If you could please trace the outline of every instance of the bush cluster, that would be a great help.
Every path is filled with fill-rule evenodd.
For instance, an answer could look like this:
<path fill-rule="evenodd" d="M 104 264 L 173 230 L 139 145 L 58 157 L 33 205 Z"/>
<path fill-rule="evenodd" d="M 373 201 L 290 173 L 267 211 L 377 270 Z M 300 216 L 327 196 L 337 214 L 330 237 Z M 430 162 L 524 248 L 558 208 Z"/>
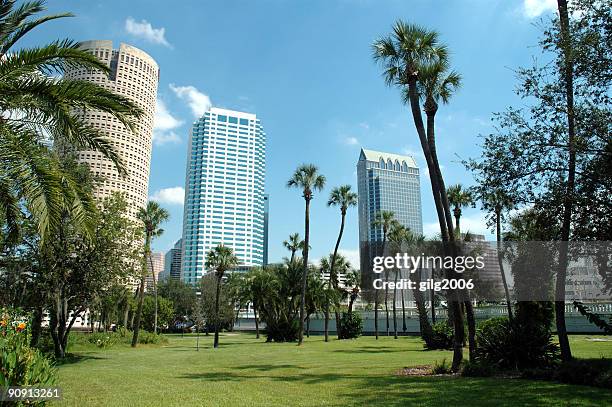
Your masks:
<path fill-rule="evenodd" d="M 522 377 L 530 379 L 537 379 L 552 380 L 570 384 L 595 386 L 610 389 L 612 389 L 612 360 L 603 358 L 601 359 L 575 359 L 569 362 L 565 362 L 553 367 L 528 369 L 522 372 Z"/>
<path fill-rule="evenodd" d="M 359 313 L 355 312 L 346 313 L 346 312 L 342 314 L 340 321 L 340 326 L 339 335 L 340 339 L 354 339 L 359 337 L 362 333 L 363 326 L 363 322 L 361 317 Z"/>
<path fill-rule="evenodd" d="M 429 341 L 426 342 L 424 346 L 430 350 L 443 349 L 447 349 L 449 350 L 453 348 L 453 327 L 445 321 L 441 321 L 432 325 L 432 335 Z"/>
<path fill-rule="evenodd" d="M 483 322 L 477 330 L 476 335 L 477 346 L 475 359 L 481 363 L 492 365 L 499 369 L 516 369 L 521 370 L 530 368 L 545 367 L 553 365 L 558 361 L 559 355 L 558 347 L 553 341 L 552 334 L 548 326 L 536 326 L 523 324 L 520 320 L 516 319 L 511 323 L 506 317 L 497 317 Z"/>

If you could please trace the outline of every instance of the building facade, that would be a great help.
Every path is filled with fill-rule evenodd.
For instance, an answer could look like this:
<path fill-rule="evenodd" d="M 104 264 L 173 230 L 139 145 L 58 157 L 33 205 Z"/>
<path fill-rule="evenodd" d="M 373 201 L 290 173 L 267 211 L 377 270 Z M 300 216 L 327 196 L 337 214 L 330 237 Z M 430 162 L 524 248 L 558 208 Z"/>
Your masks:
<path fill-rule="evenodd" d="M 129 216 L 135 219 L 138 209 L 146 205 L 148 198 L 148 190 L 152 144 L 152 139 L 159 74 L 158 65 L 152 57 L 140 49 L 121 43 L 118 49 L 114 49 L 112 41 L 83 41 L 82 47 L 90 52 L 109 67 L 111 71 L 109 75 L 97 70 L 66 68 L 65 78 L 89 81 L 128 98 L 143 110 L 143 115 L 135 124 L 134 133 L 109 114 L 98 111 L 86 111 L 80 114 L 88 124 L 102 131 L 110 140 L 113 146 L 119 154 L 127 170 L 127 176 L 121 176 L 112 162 L 104 157 L 101 153 L 93 151 L 77 151 L 77 161 L 86 163 L 94 174 L 102 176 L 103 180 L 94 192 L 97 199 L 102 199 L 116 191 L 125 193 L 129 206 Z"/>
<path fill-rule="evenodd" d="M 357 165 L 360 256 L 360 265 L 362 272 L 370 267 L 369 260 L 373 246 L 383 240 L 383 232 L 381 227 L 375 227 L 373 223 L 379 211 L 393 211 L 396 220 L 416 234 L 423 234 L 419 169 L 412 157 L 363 149 L 362 148 Z"/>
<path fill-rule="evenodd" d="M 163 278 L 179 279 L 181 278 L 182 260 L 182 239 L 179 239 L 174 245 L 174 247 L 168 251 L 165 255 L 165 261 Z"/>
<path fill-rule="evenodd" d="M 153 273 L 155 276 L 155 282 L 159 281 L 160 275 L 164 269 L 164 253 L 159 252 L 151 253 L 151 260 L 148 264 L 148 271 L 145 280 L 145 291 L 150 291 L 154 289 L 153 278 Z M 151 266 L 154 268 L 151 270 Z"/>
<path fill-rule="evenodd" d="M 253 114 L 217 108 L 213 107 L 194 123 L 190 138 L 186 173 L 185 202 L 183 224 L 183 257 L 182 280 L 194 285 L 206 271 L 204 266 L 206 253 L 218 244 L 223 244 L 233 249 L 242 266 L 255 266 L 264 264 L 264 194 L 266 137 L 259 119 Z"/>
<path fill-rule="evenodd" d="M 270 198 L 269 194 L 265 194 L 264 197 L 264 240 L 263 261 L 263 265 L 268 265 L 268 255 L 269 255 L 268 251 L 269 229 L 269 206 Z"/>

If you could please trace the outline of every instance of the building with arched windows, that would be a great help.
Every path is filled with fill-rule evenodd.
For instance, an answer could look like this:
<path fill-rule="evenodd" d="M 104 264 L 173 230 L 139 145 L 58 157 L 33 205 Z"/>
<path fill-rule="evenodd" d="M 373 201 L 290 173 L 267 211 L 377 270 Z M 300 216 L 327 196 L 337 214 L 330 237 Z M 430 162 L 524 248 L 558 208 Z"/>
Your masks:
<path fill-rule="evenodd" d="M 416 234 L 423 234 L 419 169 L 413 157 L 362 149 L 357 163 L 359 227 L 361 267 L 363 272 L 369 257 L 362 251 L 371 249 L 374 244 L 383 240 L 383 232 L 381 227 L 374 227 L 373 222 L 377 213 L 381 211 L 393 211 L 396 220 Z"/>

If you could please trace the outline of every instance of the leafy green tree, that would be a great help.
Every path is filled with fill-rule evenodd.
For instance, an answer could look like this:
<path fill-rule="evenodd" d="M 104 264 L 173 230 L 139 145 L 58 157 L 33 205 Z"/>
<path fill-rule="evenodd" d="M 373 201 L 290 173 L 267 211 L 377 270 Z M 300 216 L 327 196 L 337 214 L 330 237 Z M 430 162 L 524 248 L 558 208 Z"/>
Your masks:
<path fill-rule="evenodd" d="M 198 329 L 204 324 L 207 337 L 211 329 L 214 332 L 216 325 L 221 329 L 230 329 L 233 323 L 234 315 L 234 308 L 232 302 L 227 296 L 226 290 L 220 290 L 217 302 L 217 288 L 219 281 L 215 273 L 207 273 L 200 281 L 199 288 L 200 294 L 192 318 Z"/>
<path fill-rule="evenodd" d="M 90 308 L 95 310 L 101 299 L 108 295 L 109 287 L 123 283 L 134 275 L 134 267 L 138 260 L 137 243 L 142 236 L 137 226 L 127 216 L 127 202 L 121 194 L 114 194 L 102 202 L 100 210 L 96 210 L 90 215 L 95 223 L 95 228 L 91 234 L 87 235 L 72 226 L 76 219 L 66 211 L 61 224 L 46 243 L 32 246 L 33 254 L 37 260 L 33 265 L 32 284 L 26 290 L 38 290 L 40 301 L 29 305 L 38 310 L 39 306 L 49 311 L 49 327 L 54 344 L 56 358 L 64 358 L 69 334 L 77 318 Z M 88 182 L 82 178 L 80 183 L 84 188 Z M 79 166 L 85 173 L 89 170 L 84 166 Z"/>
<path fill-rule="evenodd" d="M 150 295 L 146 295 L 143 304 L 142 324 L 145 330 L 152 331 L 154 330 L 156 321 L 159 327 L 160 326 L 167 329 L 173 321 L 174 317 L 174 306 L 172 301 L 161 296 L 158 296 L 157 307 L 157 319 L 155 318 L 156 314 L 156 305 L 155 298 Z"/>
<path fill-rule="evenodd" d="M 305 235 L 302 256 L 303 263 L 302 284 L 302 290 L 300 304 L 300 328 L 298 345 L 302 345 L 303 337 L 305 317 L 305 299 L 307 287 L 308 263 L 310 228 L 310 203 L 313 198 L 313 192 L 322 190 L 325 184 L 325 177 L 319 174 L 316 166 L 309 164 L 304 164 L 297 168 L 293 175 L 287 184 L 288 187 L 301 189 L 305 203 Z"/>
<path fill-rule="evenodd" d="M 140 208 L 137 217 L 143 223 L 145 238 L 143 258 L 138 296 L 138 305 L 135 318 L 133 338 L 132 339 L 132 348 L 137 346 L 144 299 L 145 282 L 146 276 L 146 271 L 150 270 L 152 274 L 155 299 L 157 296 L 157 290 L 151 254 L 151 243 L 153 238 L 161 236 L 165 231 L 159 227 L 164 222 L 168 220 L 169 214 L 167 210 L 163 208 L 155 201 L 149 201 L 146 207 Z M 157 324 L 154 324 L 154 332 L 157 333 L 156 328 Z"/>
<path fill-rule="evenodd" d="M 330 282 L 334 290 L 338 291 L 338 280 L 335 268 L 335 259 L 338 253 L 339 248 L 344 231 L 346 214 L 348 209 L 357 205 L 358 195 L 352 191 L 350 185 L 344 185 L 334 188 L 331 192 L 327 204 L 329 206 L 335 206 L 339 207 L 341 216 L 341 222 L 338 237 L 335 245 L 330 264 Z M 340 321 L 339 304 L 335 304 L 335 309 L 336 325 L 340 327 Z M 328 304 L 325 311 L 325 317 L 327 321 L 329 318 Z M 340 333 L 338 329 L 338 338 L 340 338 Z M 328 335 L 326 330 L 326 341 Z"/>
<path fill-rule="evenodd" d="M 338 274 L 347 274 L 351 268 L 350 262 L 343 256 L 339 254 L 336 254 L 335 259 L 333 253 L 326 257 L 321 258 L 320 263 L 320 269 L 321 273 L 327 273 L 329 276 L 326 289 L 326 298 L 334 304 L 336 312 L 336 329 L 339 333 L 340 321 L 339 314 L 340 301 L 344 300 L 347 293 L 340 289 L 338 282 Z M 324 326 L 325 340 L 328 341 L 329 321 L 329 304 L 324 304 Z M 332 276 L 332 258 L 335 265 L 333 268 L 335 275 Z M 334 279 L 335 283 L 331 280 Z"/>
<path fill-rule="evenodd" d="M 609 137 L 612 114 L 610 93 L 611 75 L 610 57 L 612 53 L 609 38 L 612 19 L 612 4 L 609 0 L 593 2 L 577 0 L 572 2 L 559 1 L 559 16 L 544 26 L 540 47 L 550 63 L 543 66 L 537 64 L 517 70 L 517 94 L 527 102 L 520 108 L 510 108 L 495 116 L 497 127 L 495 132 L 484 137 L 482 157 L 468 164 L 479 184 L 499 187 L 509 196 L 516 207 L 531 206 L 555 215 L 556 220 L 551 226 L 560 232 L 553 239 L 562 242 L 557 270 L 555 316 L 562 358 L 566 361 L 572 358 L 565 325 L 565 289 L 568 258 L 567 241 L 585 238 L 573 232 L 585 230 L 584 225 L 596 225 L 598 221 L 592 221 L 609 207 L 610 191 L 606 173 L 592 172 L 594 162 L 609 162 Z M 579 196 L 588 190 L 597 194 Z"/>
<path fill-rule="evenodd" d="M 189 317 L 193 314 L 197 299 L 195 290 L 191 285 L 186 283 L 179 279 L 169 279 L 159 281 L 157 287 L 159 296 L 163 297 L 171 301 L 174 309 L 173 314 L 172 326 L 174 326 L 178 323 L 185 323 Z"/>
<path fill-rule="evenodd" d="M 222 279 L 226 271 L 231 270 L 239 264 L 239 259 L 234 254 L 233 250 L 229 247 L 221 245 L 218 245 L 206 254 L 205 266 L 209 269 L 214 269 L 217 280 L 216 285 L 215 308 L 215 318 L 216 320 L 214 326 L 215 330 L 214 341 L 214 349 L 218 348 L 219 344 L 219 303 L 222 283 Z"/>
<path fill-rule="evenodd" d="M 74 187 L 65 183 L 60 164 L 50 155 L 47 147 L 49 139 L 68 148 L 82 148 L 98 151 L 113 161 L 121 173 L 125 173 L 120 157 L 102 131 L 83 121 L 79 111 L 101 111 L 109 114 L 131 130 L 135 130 L 135 121 L 143 112 L 128 99 L 91 82 L 60 77 L 65 68 L 90 69 L 109 75 L 111 69 L 90 53 L 79 48 L 79 44 L 67 39 L 54 41 L 46 45 L 27 48 L 18 48 L 19 44 L 30 31 L 52 20 L 73 16 L 68 13 L 43 16 L 37 16 L 45 10 L 45 1 L 26 2 L 17 7 L 16 1 L 6 0 L 0 3 L 0 157 L 0 212 L 11 233 L 22 215 L 21 199 L 37 225 L 40 236 L 45 240 L 61 222 L 63 211 L 63 197 L 66 193 L 75 194 Z M 81 206 L 80 213 L 87 213 L 87 209 Z M 80 206 L 82 202 L 74 201 L 73 205 Z"/>

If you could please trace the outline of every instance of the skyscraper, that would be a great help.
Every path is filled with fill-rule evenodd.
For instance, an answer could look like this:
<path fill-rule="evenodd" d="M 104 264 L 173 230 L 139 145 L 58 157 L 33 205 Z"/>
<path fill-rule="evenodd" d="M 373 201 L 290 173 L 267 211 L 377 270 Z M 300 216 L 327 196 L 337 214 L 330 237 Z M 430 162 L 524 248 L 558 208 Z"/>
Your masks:
<path fill-rule="evenodd" d="M 190 140 L 186 176 L 186 193 L 183 224 L 183 257 L 182 280 L 194 285 L 205 272 L 205 255 L 211 249 L 220 243 L 232 248 L 243 266 L 263 265 L 264 259 L 264 193 L 266 137 L 259 119 L 253 114 L 217 108 L 212 108 L 193 124 Z"/>
<path fill-rule="evenodd" d="M 155 60 L 143 51 L 129 45 L 121 43 L 119 49 L 113 49 L 113 41 L 83 41 L 82 47 L 90 52 L 111 69 L 111 73 L 107 75 L 99 71 L 66 67 L 65 77 L 93 82 L 117 94 L 127 97 L 143 110 L 144 114 L 136 123 L 136 131 L 132 132 L 120 123 L 117 119 L 106 113 L 98 111 L 86 111 L 81 114 L 87 123 L 104 132 L 118 152 L 127 170 L 127 176 L 120 176 L 112 162 L 104 157 L 101 153 L 93 151 L 78 151 L 77 161 L 87 163 L 92 172 L 103 177 L 102 184 L 95 190 L 95 196 L 101 200 L 115 191 L 126 193 L 129 206 L 129 215 L 134 219 L 139 208 L 145 206 L 148 199 L 148 188 L 152 143 L 152 138 L 159 74 L 159 69 Z"/>
<path fill-rule="evenodd" d="M 179 239 L 174 245 L 174 247 L 168 251 L 165 255 L 164 278 L 180 279 L 181 275 L 182 261 L 182 239 Z"/>
<path fill-rule="evenodd" d="M 264 243 L 263 260 L 263 264 L 266 265 L 268 264 L 268 250 L 269 228 L 269 201 L 270 199 L 269 194 L 265 194 L 264 197 Z"/>
<path fill-rule="evenodd" d="M 150 291 L 154 289 L 153 281 L 153 277 L 151 271 L 151 265 L 152 265 L 156 283 L 159 279 L 159 277 L 164 268 L 164 254 L 159 252 L 151 252 L 151 258 L 150 262 L 147 267 L 147 274 L 145 280 L 145 290 Z"/>
<path fill-rule="evenodd" d="M 422 220 L 419 170 L 413 157 L 362 149 L 357 164 L 359 228 L 360 252 L 361 271 L 366 270 L 370 265 L 363 263 L 369 261 L 367 254 L 363 252 L 364 248 L 371 248 L 373 242 L 381 242 L 383 238 L 383 232 L 381 227 L 374 227 L 373 222 L 378 212 L 383 211 L 393 211 L 395 219 L 414 233 L 423 234 Z"/>

